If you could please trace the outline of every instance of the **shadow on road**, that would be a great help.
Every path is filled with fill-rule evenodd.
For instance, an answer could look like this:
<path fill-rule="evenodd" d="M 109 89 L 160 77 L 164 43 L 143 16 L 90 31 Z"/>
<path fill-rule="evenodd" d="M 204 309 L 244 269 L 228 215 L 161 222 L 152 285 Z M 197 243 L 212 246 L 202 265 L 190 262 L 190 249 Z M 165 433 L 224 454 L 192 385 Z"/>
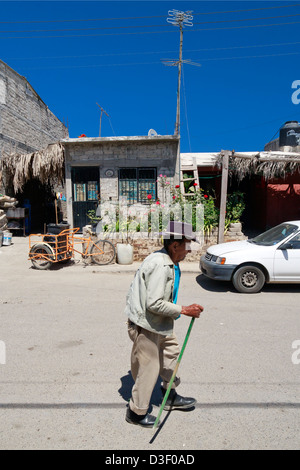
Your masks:
<path fill-rule="evenodd" d="M 127 375 L 121 377 L 121 386 L 118 390 L 119 393 L 124 400 L 126 402 L 130 401 L 132 388 L 134 384 L 134 380 L 133 379 L 130 371 L 128 371 Z M 151 404 L 159 407 L 162 401 L 162 395 L 160 387 L 161 387 L 161 381 L 160 377 L 159 377 L 153 391 L 151 399 Z"/>
<path fill-rule="evenodd" d="M 246 295 L 241 293 L 237 292 L 230 281 L 219 281 L 211 279 L 201 274 L 196 277 L 196 282 L 205 290 L 212 292 L 223 292 L 221 293 L 230 292 L 239 295 Z M 300 283 L 285 283 L 274 283 L 272 284 L 265 284 L 261 292 L 264 293 L 300 293 Z"/>
<path fill-rule="evenodd" d="M 121 386 L 118 392 L 126 402 L 130 401 L 132 386 L 133 388 L 134 382 L 130 371 L 129 370 L 126 376 L 121 377 Z M 160 376 L 155 386 L 153 392 L 151 399 L 151 405 L 149 411 L 150 413 L 152 410 L 153 405 L 160 407 L 162 403 L 161 382 Z M 149 442 L 151 444 L 153 443 L 158 435 L 161 431 L 169 416 L 172 410 L 169 410 L 166 415 Z M 189 412 L 195 409 L 195 407 L 188 410 L 175 410 L 181 412 Z"/>
<path fill-rule="evenodd" d="M 202 274 L 201 274 L 196 277 L 196 279 L 197 283 L 205 290 L 213 292 L 236 292 L 233 286 L 230 281 L 218 281 L 211 279 L 207 277 Z"/>

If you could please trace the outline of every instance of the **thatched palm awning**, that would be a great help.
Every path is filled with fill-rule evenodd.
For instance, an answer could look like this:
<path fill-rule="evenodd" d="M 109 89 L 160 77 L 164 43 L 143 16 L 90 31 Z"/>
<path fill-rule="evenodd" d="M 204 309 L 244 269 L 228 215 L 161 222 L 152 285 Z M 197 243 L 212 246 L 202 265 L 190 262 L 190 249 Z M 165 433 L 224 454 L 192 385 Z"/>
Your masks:
<path fill-rule="evenodd" d="M 61 143 L 54 143 L 39 151 L 27 154 L 4 154 L 0 161 L 0 176 L 5 174 L 13 183 L 14 191 L 17 192 L 21 190 L 26 182 L 33 178 L 37 178 L 42 184 L 46 184 L 50 182 L 56 182 L 63 183 L 65 175 L 64 153 L 64 149 Z"/>
<path fill-rule="evenodd" d="M 235 174 L 241 181 L 247 174 L 258 174 L 262 176 L 267 180 L 280 176 L 284 178 L 287 174 L 293 173 L 297 171 L 300 172 L 300 154 L 287 152 L 277 151 L 250 152 L 238 153 L 234 151 L 222 150 L 216 157 L 217 165 L 222 167 L 221 197 L 220 206 L 219 228 L 218 235 L 218 243 L 222 243 L 224 239 L 225 218 L 227 194 L 228 178 L 229 174 Z"/>
<path fill-rule="evenodd" d="M 294 153 L 278 151 L 246 152 L 240 153 L 233 151 L 226 151 L 229 156 L 229 174 L 233 175 L 234 173 L 240 180 L 249 174 L 260 174 L 267 180 L 276 177 L 284 177 L 288 174 L 293 173 L 297 171 L 300 172 L 300 153 Z M 226 152 L 222 151 L 217 157 L 217 164 L 222 165 L 223 158 Z"/>

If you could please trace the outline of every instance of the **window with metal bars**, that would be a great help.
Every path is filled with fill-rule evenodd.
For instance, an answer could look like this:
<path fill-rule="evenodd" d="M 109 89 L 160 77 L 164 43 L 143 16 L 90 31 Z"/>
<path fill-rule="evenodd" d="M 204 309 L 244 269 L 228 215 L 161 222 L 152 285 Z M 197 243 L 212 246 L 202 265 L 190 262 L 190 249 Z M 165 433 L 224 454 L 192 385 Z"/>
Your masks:
<path fill-rule="evenodd" d="M 157 188 L 156 185 L 156 176 L 157 172 L 156 168 L 120 168 L 119 171 L 119 197 L 126 197 L 129 204 L 139 203 L 148 203 L 156 199 Z"/>

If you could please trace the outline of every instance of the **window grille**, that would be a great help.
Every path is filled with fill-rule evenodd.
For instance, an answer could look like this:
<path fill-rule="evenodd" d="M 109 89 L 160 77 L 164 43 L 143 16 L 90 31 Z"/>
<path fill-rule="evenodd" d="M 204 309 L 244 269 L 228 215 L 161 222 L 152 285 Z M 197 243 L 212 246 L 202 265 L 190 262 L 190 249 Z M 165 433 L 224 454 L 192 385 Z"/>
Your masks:
<path fill-rule="evenodd" d="M 156 200 L 156 168 L 124 168 L 119 170 L 119 196 L 125 196 L 129 204 L 133 204 L 138 202 L 143 203 L 147 203 L 152 200 Z M 151 195 L 151 199 L 149 199 L 148 195 Z"/>

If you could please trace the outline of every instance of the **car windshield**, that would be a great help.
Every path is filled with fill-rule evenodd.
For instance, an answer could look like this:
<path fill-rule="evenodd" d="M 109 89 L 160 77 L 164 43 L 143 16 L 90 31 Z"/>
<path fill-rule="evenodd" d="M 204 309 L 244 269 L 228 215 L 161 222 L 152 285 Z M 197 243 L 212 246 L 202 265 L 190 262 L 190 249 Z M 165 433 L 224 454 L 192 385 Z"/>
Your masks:
<path fill-rule="evenodd" d="M 248 240 L 251 244 L 252 243 L 265 246 L 271 246 L 276 244 L 280 242 L 290 235 L 298 230 L 298 226 L 288 223 L 283 223 L 263 233 L 252 239 Z"/>

